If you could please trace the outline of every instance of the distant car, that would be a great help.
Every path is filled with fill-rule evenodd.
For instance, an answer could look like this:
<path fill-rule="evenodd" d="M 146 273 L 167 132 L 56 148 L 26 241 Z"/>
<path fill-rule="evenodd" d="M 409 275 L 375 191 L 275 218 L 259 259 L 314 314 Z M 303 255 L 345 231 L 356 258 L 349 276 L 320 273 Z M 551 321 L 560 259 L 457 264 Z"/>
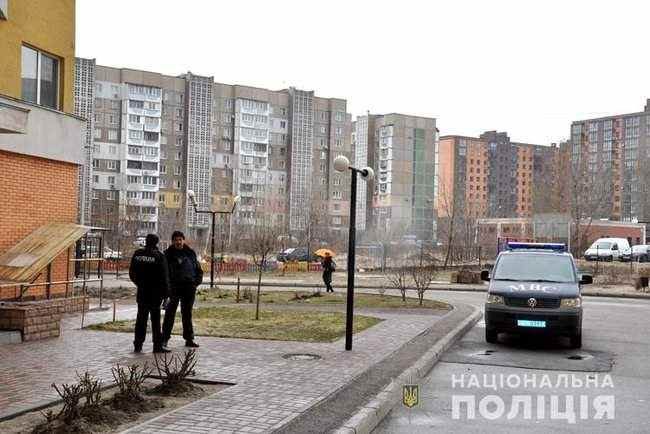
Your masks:
<path fill-rule="evenodd" d="M 307 248 L 292 248 L 286 249 L 277 255 L 277 259 L 279 262 L 296 261 L 302 262 L 303 261 L 313 262 L 318 259 L 313 253 L 309 252 Z"/>
<path fill-rule="evenodd" d="M 133 245 L 136 247 L 141 247 L 141 248 L 145 247 L 145 237 L 138 237 L 133 241 Z"/>
<path fill-rule="evenodd" d="M 600 238 L 593 243 L 584 253 L 584 258 L 588 261 L 600 260 L 605 261 L 610 261 L 619 260 L 621 253 L 631 249 L 628 240 L 624 238 Z"/>
<path fill-rule="evenodd" d="M 631 260 L 635 262 L 648 262 L 650 259 L 650 245 L 637 245 L 632 247 L 629 253 L 629 257 L 627 260 Z"/>
<path fill-rule="evenodd" d="M 121 260 L 123 255 L 122 252 L 109 249 L 110 248 L 105 248 L 104 251 L 104 259 L 117 260 Z"/>

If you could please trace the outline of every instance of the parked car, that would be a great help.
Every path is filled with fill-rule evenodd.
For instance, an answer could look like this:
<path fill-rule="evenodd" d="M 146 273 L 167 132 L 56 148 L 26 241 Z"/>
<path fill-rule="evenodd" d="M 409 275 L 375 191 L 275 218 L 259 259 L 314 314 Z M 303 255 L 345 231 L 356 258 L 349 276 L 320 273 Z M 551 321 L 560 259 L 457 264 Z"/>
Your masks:
<path fill-rule="evenodd" d="M 488 343 L 496 343 L 499 333 L 508 333 L 526 335 L 528 342 L 533 342 L 541 336 L 545 335 L 568 336 L 572 348 L 580 348 L 582 344 L 581 334 L 583 312 L 581 290 L 582 285 L 592 284 L 592 275 L 579 273 L 572 255 L 566 252 L 566 248 L 563 244 L 525 243 L 508 243 L 508 249 L 499 254 L 492 271 L 482 271 L 481 278 L 489 282 L 487 297 L 485 305 L 485 338 Z"/>
<path fill-rule="evenodd" d="M 121 260 L 123 256 L 122 252 L 120 251 L 113 250 L 109 248 L 104 248 L 104 259 L 117 260 Z"/>
<path fill-rule="evenodd" d="M 607 261 L 619 260 L 621 253 L 631 249 L 628 240 L 623 238 L 600 238 L 593 243 L 584 253 L 584 258 L 588 261 L 600 260 Z"/>
<path fill-rule="evenodd" d="M 631 248 L 630 253 L 630 258 L 628 259 L 637 262 L 648 262 L 650 259 L 650 245 L 636 245 Z"/>
<path fill-rule="evenodd" d="M 300 248 L 292 248 L 286 249 L 277 255 L 277 259 L 279 262 L 296 261 L 310 261 L 308 262 L 316 261 L 318 258 L 311 252 L 309 252 L 307 248 L 298 247 Z"/>

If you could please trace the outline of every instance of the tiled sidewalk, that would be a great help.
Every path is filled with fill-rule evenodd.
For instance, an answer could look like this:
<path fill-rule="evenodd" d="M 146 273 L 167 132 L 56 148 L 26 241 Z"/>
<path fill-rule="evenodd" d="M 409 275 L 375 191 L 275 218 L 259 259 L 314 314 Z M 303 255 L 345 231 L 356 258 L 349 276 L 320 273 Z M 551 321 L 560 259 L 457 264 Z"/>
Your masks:
<path fill-rule="evenodd" d="M 440 317 L 420 314 L 397 315 L 383 311 L 371 313 L 386 320 L 381 323 L 356 335 L 352 352 L 344 351 L 342 340 L 332 343 L 310 343 L 229 339 L 200 337 L 199 361 L 196 369 L 198 378 L 232 382 L 236 385 L 134 428 L 130 432 L 164 433 L 181 432 L 268 432 L 281 426 L 341 387 L 432 325 Z M 0 417 L 36 405 L 42 404 L 58 397 L 49 384 L 75 381 L 75 371 L 82 372 L 87 370 L 108 382 L 113 380 L 109 369 L 117 363 L 123 364 L 151 360 L 151 352 L 138 355 L 131 353 L 133 338 L 131 334 L 79 330 L 81 316 L 71 316 L 63 321 L 61 338 L 46 341 L 0 346 Z M 311 353 L 320 355 L 322 359 L 314 361 L 295 361 L 282 358 L 287 353 Z M 92 312 L 86 315 L 85 324 L 110 320 L 112 312 Z M 134 305 L 120 308 L 118 319 L 134 318 L 135 313 Z M 171 346 L 180 351 L 184 350 L 182 338 L 174 336 Z M 150 348 L 150 343 L 145 343 L 145 349 Z"/>

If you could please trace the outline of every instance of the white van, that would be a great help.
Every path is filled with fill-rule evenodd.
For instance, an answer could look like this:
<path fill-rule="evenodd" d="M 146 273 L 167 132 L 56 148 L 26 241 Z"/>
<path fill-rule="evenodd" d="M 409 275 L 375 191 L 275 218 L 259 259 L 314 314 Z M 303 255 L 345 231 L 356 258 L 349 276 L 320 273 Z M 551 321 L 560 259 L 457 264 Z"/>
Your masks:
<path fill-rule="evenodd" d="M 583 256 L 587 261 L 600 260 L 609 261 L 618 260 L 622 253 L 629 250 L 630 246 L 628 240 L 624 238 L 602 238 L 597 240 L 585 251 Z"/>

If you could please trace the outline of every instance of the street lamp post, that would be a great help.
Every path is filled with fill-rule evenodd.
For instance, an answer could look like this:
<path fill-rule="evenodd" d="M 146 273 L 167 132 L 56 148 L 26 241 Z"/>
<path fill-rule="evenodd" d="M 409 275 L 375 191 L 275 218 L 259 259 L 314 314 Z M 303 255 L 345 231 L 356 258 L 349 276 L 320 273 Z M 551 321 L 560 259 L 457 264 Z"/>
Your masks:
<path fill-rule="evenodd" d="M 354 299 L 354 284 L 355 262 L 356 213 L 356 203 L 357 173 L 368 180 L 374 179 L 374 172 L 372 168 L 368 167 L 360 169 L 351 166 L 347 157 L 340 155 L 334 159 L 334 169 L 339 172 L 344 172 L 349 169 L 351 172 L 351 189 L 350 206 L 349 229 L 347 268 L 347 291 L 346 314 L 346 331 L 345 350 L 350 352 L 352 346 Z"/>
<path fill-rule="evenodd" d="M 239 196 L 235 196 L 232 201 L 232 206 L 230 210 L 226 211 L 200 210 L 198 208 L 198 204 L 196 201 L 195 194 L 193 190 L 188 190 L 187 193 L 192 203 L 195 213 L 200 214 L 211 214 L 211 226 L 212 230 L 211 237 L 211 255 L 210 262 L 211 266 L 210 287 L 212 290 L 214 287 L 214 267 L 215 245 L 215 218 L 216 214 L 232 214 L 240 198 Z"/>

